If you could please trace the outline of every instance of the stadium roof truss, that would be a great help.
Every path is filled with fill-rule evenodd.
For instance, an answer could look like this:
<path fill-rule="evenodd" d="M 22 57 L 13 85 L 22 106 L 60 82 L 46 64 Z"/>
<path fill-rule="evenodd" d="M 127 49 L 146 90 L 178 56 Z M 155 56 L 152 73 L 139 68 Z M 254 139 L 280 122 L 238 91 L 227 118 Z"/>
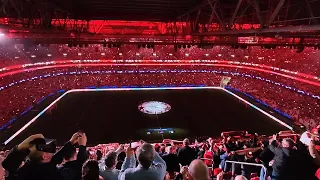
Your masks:
<path fill-rule="evenodd" d="M 72 41 L 82 41 L 89 44 L 108 42 L 135 43 L 148 42 L 168 44 L 185 43 L 195 44 L 200 43 L 230 44 L 238 43 L 238 37 L 259 37 L 261 42 L 263 38 L 271 38 L 279 44 L 317 44 L 320 30 L 320 11 L 316 11 L 320 4 L 320 0 L 107 0 L 72 0 L 68 1 L 56 0 L 4 0 L 1 5 L 0 14 L 0 23 L 2 31 L 15 41 L 36 40 L 40 44 L 66 43 Z"/>

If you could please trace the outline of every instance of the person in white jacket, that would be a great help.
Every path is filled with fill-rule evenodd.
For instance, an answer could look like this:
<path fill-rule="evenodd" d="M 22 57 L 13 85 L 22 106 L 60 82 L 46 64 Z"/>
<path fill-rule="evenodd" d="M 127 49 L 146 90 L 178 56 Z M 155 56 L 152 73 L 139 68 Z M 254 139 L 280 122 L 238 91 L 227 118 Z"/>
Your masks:
<path fill-rule="evenodd" d="M 166 174 L 166 165 L 165 161 L 161 158 L 152 145 L 147 143 L 143 143 L 140 147 L 137 148 L 136 154 L 139 165 L 136 168 L 136 158 L 135 158 L 133 150 L 129 147 L 126 152 L 126 157 L 122 166 L 121 171 L 119 177 L 120 180 L 141 180 L 145 179 L 152 180 L 163 180 Z"/>

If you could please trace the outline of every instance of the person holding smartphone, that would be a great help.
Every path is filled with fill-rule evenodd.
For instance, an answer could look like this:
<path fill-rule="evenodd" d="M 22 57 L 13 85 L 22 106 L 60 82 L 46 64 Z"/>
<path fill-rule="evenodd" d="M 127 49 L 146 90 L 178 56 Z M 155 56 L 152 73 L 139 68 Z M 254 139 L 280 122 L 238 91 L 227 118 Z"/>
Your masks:
<path fill-rule="evenodd" d="M 76 151 L 76 147 L 73 146 L 71 151 L 65 153 L 64 160 L 65 163 L 59 169 L 59 171 L 64 178 L 64 179 L 73 180 L 81 180 L 81 176 L 82 166 L 88 158 L 88 153 L 87 155 L 86 149 L 87 137 L 85 133 L 80 132 L 78 135 L 79 137 L 78 141 L 79 149 L 78 154 Z"/>
<path fill-rule="evenodd" d="M 152 145 L 148 143 L 144 143 L 139 147 L 138 147 L 136 151 L 136 156 L 139 164 L 136 168 L 136 160 L 133 149 L 129 147 L 127 148 L 126 153 L 126 157 L 121 169 L 120 175 L 119 176 L 119 180 L 140 180 L 144 179 L 153 180 L 163 180 L 166 174 L 166 165 L 165 161 L 161 158 Z"/>
<path fill-rule="evenodd" d="M 79 134 L 75 133 L 67 143 L 55 154 L 56 148 L 55 141 L 46 139 L 44 137 L 42 134 L 38 134 L 32 135 L 26 139 L 17 146 L 12 149 L 8 155 L 4 160 L 2 164 L 4 169 L 8 171 L 9 175 L 7 179 L 12 180 L 24 180 L 28 179 L 33 180 L 63 180 L 63 178 L 58 171 L 56 166 L 62 162 L 64 157 L 66 153 L 72 151 L 73 145 L 77 143 L 79 139 Z M 25 163 L 22 166 L 22 162 L 27 159 Z"/>

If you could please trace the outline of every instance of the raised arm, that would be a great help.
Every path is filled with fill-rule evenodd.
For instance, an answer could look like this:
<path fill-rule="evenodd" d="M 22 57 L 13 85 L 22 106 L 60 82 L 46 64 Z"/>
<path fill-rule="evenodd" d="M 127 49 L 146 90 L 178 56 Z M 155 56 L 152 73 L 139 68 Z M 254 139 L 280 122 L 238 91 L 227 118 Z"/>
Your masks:
<path fill-rule="evenodd" d="M 153 166 L 160 174 L 161 172 L 161 175 L 165 176 L 166 170 L 166 162 L 161 158 L 157 152 L 156 151 L 155 156 L 154 162 L 155 166 Z"/>
<path fill-rule="evenodd" d="M 78 144 L 79 142 L 79 151 L 77 155 L 77 163 L 81 166 L 82 166 L 84 162 L 88 159 L 88 155 L 86 151 L 86 147 L 87 139 L 86 134 L 83 133 L 79 139 Z"/>
<path fill-rule="evenodd" d="M 10 152 L 7 157 L 3 160 L 2 164 L 3 168 L 9 172 L 11 175 L 11 173 L 15 173 L 18 169 L 21 164 L 25 158 L 29 155 L 30 151 L 29 149 L 23 150 L 18 150 L 17 146 L 16 148 L 15 146 Z"/>
<path fill-rule="evenodd" d="M 35 146 L 31 144 L 32 141 L 39 138 L 43 138 L 45 137 L 41 134 L 36 134 L 30 136 L 22 142 L 17 146 L 12 149 L 8 155 L 4 160 L 2 163 L 3 168 L 7 170 L 9 173 L 13 173 L 17 171 L 23 160 L 29 155 L 30 151 L 30 149 L 35 148 Z"/>
<path fill-rule="evenodd" d="M 67 152 L 72 150 L 72 146 L 73 146 L 71 142 L 67 142 L 59 151 L 55 153 L 50 162 L 51 163 L 54 165 L 56 165 L 62 163 L 64 157 Z"/>
<path fill-rule="evenodd" d="M 67 143 L 56 153 L 55 154 L 52 158 L 50 162 L 51 163 L 54 165 L 56 165 L 62 163 L 64 157 L 67 152 L 72 151 L 72 148 L 74 144 L 78 142 L 80 135 L 79 133 L 75 133 Z"/>
<path fill-rule="evenodd" d="M 117 153 L 118 156 L 121 152 L 125 151 L 124 150 L 124 145 L 120 144 L 118 148 L 117 148 L 115 152 Z"/>
<path fill-rule="evenodd" d="M 129 147 L 126 152 L 126 157 L 122 165 L 121 172 L 123 172 L 127 169 L 130 168 L 134 168 L 136 164 L 136 161 L 133 150 Z"/>
<path fill-rule="evenodd" d="M 269 146 L 269 148 L 275 155 L 276 151 L 275 153 L 277 146 L 278 148 L 278 140 L 277 142 L 278 135 L 274 134 L 276 135 L 273 135 L 273 139 L 272 137 L 271 142 Z"/>
<path fill-rule="evenodd" d="M 269 146 L 269 148 L 275 155 L 275 153 L 277 146 L 277 140 L 272 140 L 272 141 Z"/>

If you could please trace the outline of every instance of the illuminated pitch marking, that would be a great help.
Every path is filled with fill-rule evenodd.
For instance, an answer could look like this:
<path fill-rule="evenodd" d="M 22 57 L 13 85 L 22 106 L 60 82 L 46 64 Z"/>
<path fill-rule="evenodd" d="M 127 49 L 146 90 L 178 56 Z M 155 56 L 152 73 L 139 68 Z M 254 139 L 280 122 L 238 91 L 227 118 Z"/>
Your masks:
<path fill-rule="evenodd" d="M 165 113 L 169 111 L 170 111 L 171 107 L 169 104 L 163 102 L 155 101 L 147 101 L 149 102 L 145 102 L 139 105 L 138 108 L 140 111 L 146 114 L 152 114 L 157 115 Z"/>
<path fill-rule="evenodd" d="M 287 124 L 273 116 L 263 110 L 247 101 L 239 96 L 228 90 L 224 89 L 222 89 L 226 92 L 230 94 L 240 100 L 249 105 L 253 108 L 257 110 L 270 118 L 279 123 L 287 128 L 291 130 L 293 130 L 293 128 Z"/>

